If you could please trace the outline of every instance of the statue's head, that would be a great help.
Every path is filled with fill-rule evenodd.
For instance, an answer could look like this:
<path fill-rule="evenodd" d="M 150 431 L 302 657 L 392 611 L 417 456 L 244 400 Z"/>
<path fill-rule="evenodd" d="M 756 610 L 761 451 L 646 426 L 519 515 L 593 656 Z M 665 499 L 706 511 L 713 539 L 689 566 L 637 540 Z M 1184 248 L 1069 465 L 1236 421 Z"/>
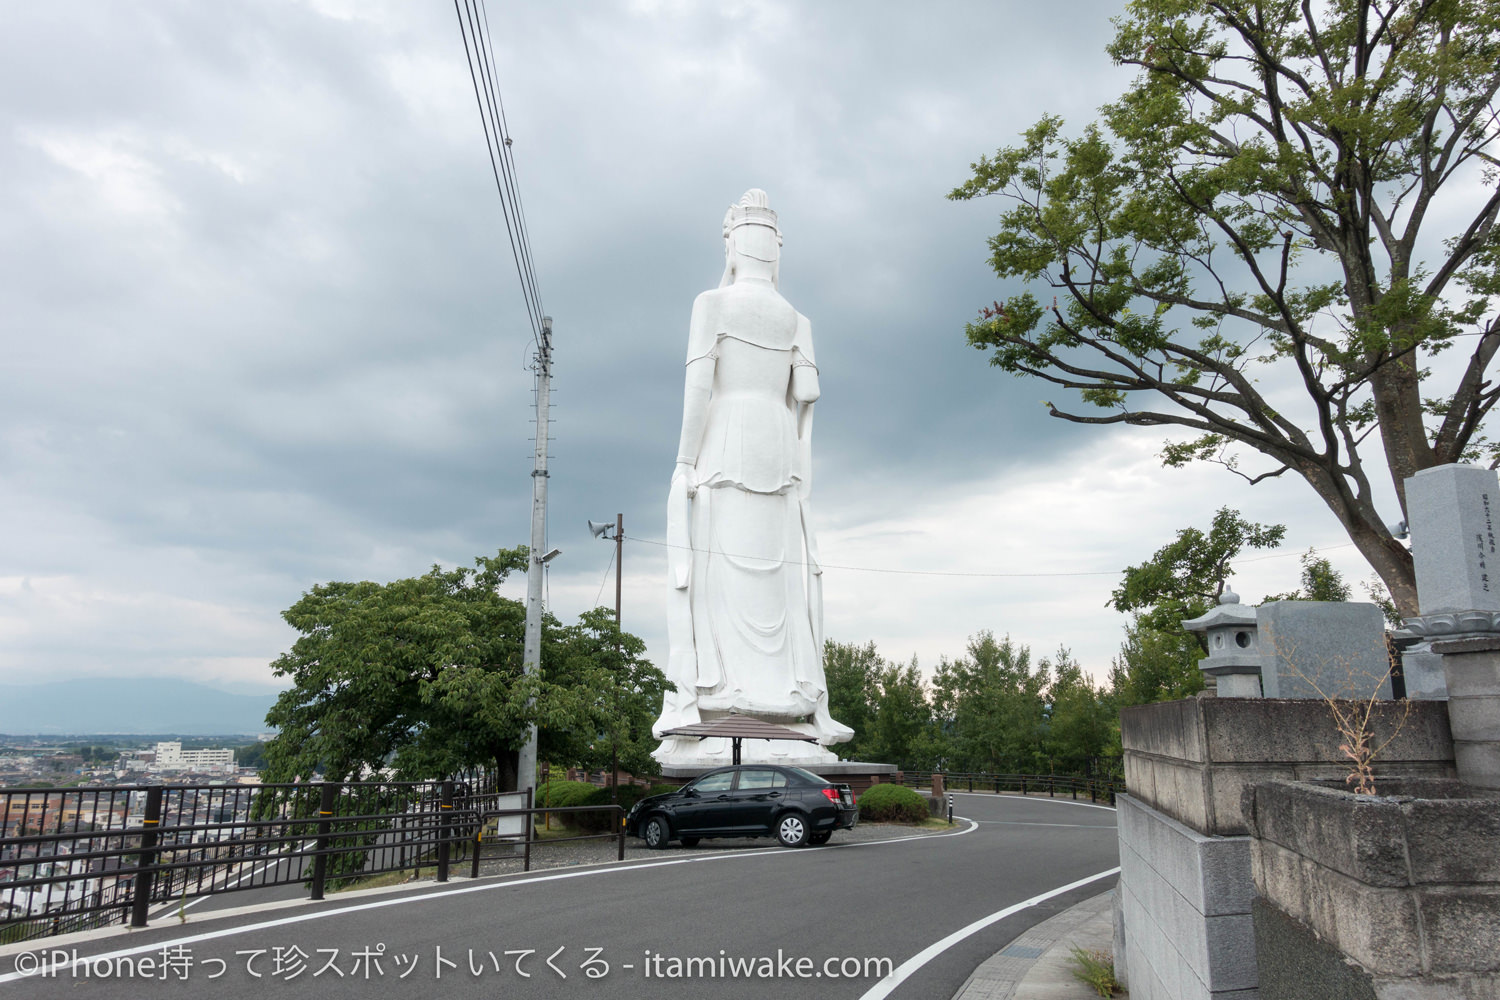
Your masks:
<path fill-rule="evenodd" d="M 779 251 L 782 241 L 776 213 L 770 209 L 766 193 L 760 189 L 750 189 L 737 203 L 729 208 L 724 218 L 723 227 L 728 262 L 727 279 L 734 270 L 737 256 L 776 266 L 779 262 Z"/>

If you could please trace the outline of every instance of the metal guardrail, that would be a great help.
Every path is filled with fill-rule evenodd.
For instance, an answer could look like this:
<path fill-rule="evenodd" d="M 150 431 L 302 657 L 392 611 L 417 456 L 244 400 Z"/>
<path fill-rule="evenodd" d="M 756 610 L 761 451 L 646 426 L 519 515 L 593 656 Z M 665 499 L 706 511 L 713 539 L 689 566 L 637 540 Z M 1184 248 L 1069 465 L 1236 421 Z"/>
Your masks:
<path fill-rule="evenodd" d="M 589 840 L 613 839 L 617 841 L 617 860 L 623 861 L 625 848 L 624 807 L 616 803 L 591 806 L 528 807 L 519 809 L 491 810 L 480 814 L 479 827 L 475 835 L 471 861 L 471 878 L 479 878 L 481 848 L 483 844 L 484 825 L 492 818 L 523 815 L 531 820 L 525 827 L 527 834 L 523 839 L 523 871 L 529 872 L 533 845 L 537 841 L 531 834 L 535 827 L 535 817 L 541 815 L 584 813 L 605 811 L 613 813 L 617 821 L 611 824 L 615 832 L 608 832 L 567 837 L 549 838 L 543 842 L 547 845 Z"/>
<path fill-rule="evenodd" d="M 1022 795 L 1045 794 L 1050 798 L 1061 794 L 1078 800 L 1082 794 L 1092 802 L 1106 801 L 1113 806 L 1117 794 L 1126 793 L 1124 778 L 1109 776 L 1010 774 L 964 772 L 903 771 L 897 782 L 908 787 L 931 787 L 933 775 L 939 775 L 946 790 L 955 791 L 1006 793 L 1015 792 Z"/>
<path fill-rule="evenodd" d="M 321 899 L 327 886 L 376 874 L 436 865 L 438 880 L 446 881 L 452 863 L 464 860 L 482 815 L 502 802 L 499 794 L 472 794 L 465 783 L 439 782 L 294 783 L 251 786 L 203 785 L 119 786 L 95 789 L 0 789 L 0 944 L 124 921 L 143 927 L 152 907 L 191 896 L 302 883 L 308 885 L 312 899 Z"/>

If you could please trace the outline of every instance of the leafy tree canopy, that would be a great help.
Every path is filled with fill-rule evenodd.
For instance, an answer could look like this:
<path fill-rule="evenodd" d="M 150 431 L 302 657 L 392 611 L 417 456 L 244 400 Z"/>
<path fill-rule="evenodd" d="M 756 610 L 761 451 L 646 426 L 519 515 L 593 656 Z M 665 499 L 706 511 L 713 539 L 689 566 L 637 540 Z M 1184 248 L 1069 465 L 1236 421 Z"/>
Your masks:
<path fill-rule="evenodd" d="M 1147 562 L 1126 568 L 1121 585 L 1111 594 L 1110 605 L 1133 616 L 1114 669 L 1114 683 L 1126 705 L 1184 697 L 1202 689 L 1204 683 L 1196 662 L 1207 652 L 1200 639 L 1184 630 L 1181 622 L 1204 615 L 1215 606 L 1233 572 L 1232 562 L 1246 546 L 1257 549 L 1274 548 L 1284 538 L 1285 526 L 1248 522 L 1237 511 L 1226 507 L 1217 511 L 1207 532 L 1191 527 L 1179 530 L 1174 540 L 1156 551 Z"/>
<path fill-rule="evenodd" d="M 1073 390 L 1084 407 L 1047 403 L 1051 415 L 1079 423 L 1186 427 L 1193 436 L 1165 445 L 1166 464 L 1217 460 L 1253 483 L 1290 471 L 1305 479 L 1336 516 L 1407 615 L 1418 610 L 1411 559 L 1377 512 L 1371 475 L 1388 474 L 1404 509 L 1404 479 L 1433 465 L 1498 457 L 1482 430 L 1500 389 L 1488 373 L 1500 340 L 1493 300 L 1500 291 L 1500 198 L 1495 97 L 1500 85 L 1500 7 L 1491 0 L 1346 0 L 1316 4 L 1283 0 L 1132 0 L 1107 51 L 1116 63 L 1141 69 L 1132 86 L 1081 133 L 1068 135 L 1060 118 L 1045 116 L 1014 145 L 980 160 L 953 198 L 998 194 L 1011 202 L 989 247 L 995 273 L 1033 286 L 983 310 L 967 335 L 999 368 Z M 1244 473 L 1237 461 L 1248 450 L 1270 460 L 1266 468 Z M 1430 359 L 1450 348 L 1457 356 L 1434 376 Z"/>
<path fill-rule="evenodd" d="M 541 670 L 529 676 L 523 672 L 524 604 L 498 595 L 498 587 L 510 573 L 527 567 L 527 549 L 519 547 L 476 559 L 476 569 L 434 567 L 425 575 L 382 584 L 333 582 L 315 586 L 282 615 L 301 635 L 272 665 L 274 673 L 292 680 L 266 717 L 279 734 L 266 745 L 266 781 L 283 781 L 320 771 L 338 781 L 390 762 L 406 778 L 429 778 L 476 766 L 494 767 L 503 787 L 515 787 L 517 756 L 530 723 L 540 726 L 542 755 L 553 745 L 564 755 L 576 744 L 578 732 L 596 739 L 610 713 L 599 706 L 599 692 L 611 690 L 599 672 L 613 663 L 602 658 L 616 638 L 612 621 L 605 627 L 592 612 L 568 630 L 549 617 L 544 626 Z M 627 663 L 621 684 L 645 688 L 660 684 L 639 659 L 639 640 L 620 633 L 618 660 Z"/>

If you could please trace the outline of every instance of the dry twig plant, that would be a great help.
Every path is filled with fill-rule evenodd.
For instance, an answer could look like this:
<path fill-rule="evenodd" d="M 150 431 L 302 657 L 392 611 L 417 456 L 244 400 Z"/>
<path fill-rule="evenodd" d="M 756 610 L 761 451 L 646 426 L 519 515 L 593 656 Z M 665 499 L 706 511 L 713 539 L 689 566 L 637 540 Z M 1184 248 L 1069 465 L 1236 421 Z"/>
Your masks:
<path fill-rule="evenodd" d="M 1374 780 L 1374 761 L 1400 734 L 1411 712 L 1411 701 L 1402 699 L 1389 733 L 1378 744 L 1374 723 L 1378 705 L 1382 704 L 1381 689 L 1391 675 L 1390 666 L 1378 677 L 1371 672 L 1358 670 L 1350 657 L 1318 658 L 1319 670 L 1306 672 L 1299 663 L 1298 651 L 1295 644 L 1284 642 L 1278 650 L 1274 641 L 1264 645 L 1268 652 L 1279 655 L 1286 672 L 1309 685 L 1328 708 L 1340 738 L 1339 750 L 1348 759 L 1351 770 L 1344 780 L 1357 794 L 1374 795 L 1376 791 Z M 1338 684 L 1328 683 L 1328 678 L 1339 678 Z M 1317 677 L 1325 678 L 1321 684 Z"/>

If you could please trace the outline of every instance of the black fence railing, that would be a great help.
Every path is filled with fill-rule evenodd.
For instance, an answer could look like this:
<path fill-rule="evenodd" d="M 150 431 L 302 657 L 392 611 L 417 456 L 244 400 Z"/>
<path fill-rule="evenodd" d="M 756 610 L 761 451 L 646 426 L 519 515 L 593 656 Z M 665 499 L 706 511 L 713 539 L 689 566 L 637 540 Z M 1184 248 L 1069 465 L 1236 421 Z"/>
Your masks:
<path fill-rule="evenodd" d="M 439 881 L 446 881 L 451 865 L 469 858 L 486 817 L 517 803 L 516 793 L 477 793 L 469 782 L 331 782 L 256 785 L 157 785 L 65 790 L 43 789 L 0 790 L 0 944 L 124 921 L 143 927 L 155 907 L 193 896 L 301 883 L 308 886 L 313 899 L 352 880 L 386 872 L 435 867 Z"/>
<path fill-rule="evenodd" d="M 617 844 L 617 860 L 623 861 L 625 854 L 625 826 L 623 822 L 626 810 L 618 804 L 589 806 L 528 807 L 523 809 L 503 809 L 483 813 L 471 855 L 471 877 L 479 878 L 481 851 L 486 835 L 485 824 L 488 820 L 512 816 L 526 816 L 531 822 L 531 829 L 535 824 L 535 818 L 539 816 L 563 815 L 606 812 L 611 814 L 610 831 L 565 837 L 550 837 L 543 842 L 548 846 L 565 843 L 590 840 L 615 840 Z M 522 845 L 523 857 L 523 871 L 530 871 L 533 848 L 537 842 L 529 836 Z"/>
<path fill-rule="evenodd" d="M 1053 797 L 1068 797 L 1074 800 L 1086 798 L 1090 801 L 1114 804 L 1116 795 L 1126 793 L 1124 778 L 1111 775 L 1094 776 L 1066 775 L 1010 774 L 963 772 L 899 771 L 899 783 L 912 788 L 932 788 L 934 774 L 939 777 L 945 790 L 951 792 L 969 792 L 1012 793 Z"/>

